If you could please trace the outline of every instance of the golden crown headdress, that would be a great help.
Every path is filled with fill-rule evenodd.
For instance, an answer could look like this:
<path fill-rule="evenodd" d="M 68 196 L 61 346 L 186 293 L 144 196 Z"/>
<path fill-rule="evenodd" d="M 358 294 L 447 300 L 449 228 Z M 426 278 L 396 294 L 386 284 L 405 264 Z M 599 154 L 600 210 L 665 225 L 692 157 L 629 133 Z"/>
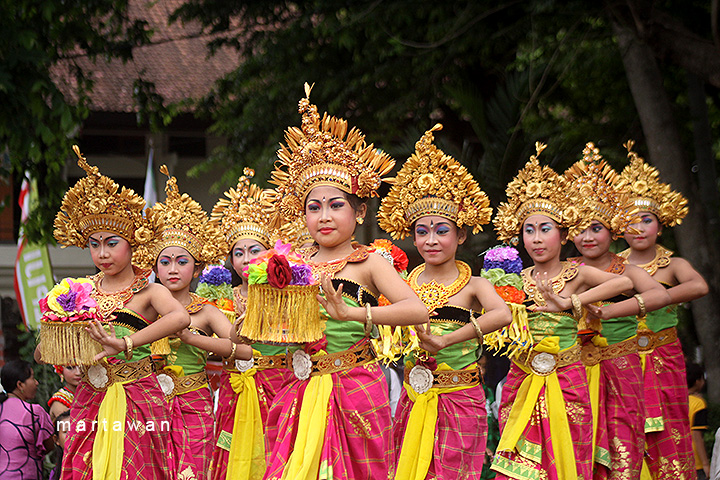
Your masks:
<path fill-rule="evenodd" d="M 163 221 L 150 208 L 143 212 L 146 201 L 132 190 L 124 187 L 118 192 L 119 186 L 110 178 L 101 174 L 96 166 L 89 165 L 76 144 L 73 149 L 78 158 L 78 165 L 86 172 L 87 176 L 78 180 L 75 185 L 66 192 L 60 209 L 54 221 L 54 237 L 63 247 L 70 246 L 86 247 L 89 236 L 102 230 L 116 233 L 128 241 L 136 254 L 160 237 Z"/>
<path fill-rule="evenodd" d="M 374 195 L 384 179 L 381 177 L 392 170 L 395 162 L 388 154 L 379 151 L 372 144 L 367 145 L 363 134 L 354 127 L 348 132 L 347 120 L 329 116 L 326 112 L 321 119 L 316 105 L 310 104 L 309 97 L 312 87 L 305 83 L 306 97 L 299 101 L 298 109 L 302 116 L 302 128 L 288 127 L 285 136 L 286 145 L 282 145 L 277 154 L 279 159 L 273 172 L 271 182 L 277 186 L 273 194 L 273 200 L 278 202 L 276 222 L 283 222 L 302 215 L 304 211 L 304 202 L 307 195 L 314 187 L 325 185 L 336 187 L 343 191 L 363 198 Z"/>
<path fill-rule="evenodd" d="M 678 192 L 672 190 L 670 185 L 659 181 L 659 171 L 648 164 L 631 149 L 634 145 L 634 140 L 630 140 L 624 145 L 628 151 L 630 162 L 622 171 L 615 186 L 618 190 L 627 192 L 638 211 L 647 211 L 656 215 L 661 224 L 671 227 L 680 224 L 682 220 L 688 213 L 688 203 L 686 198 Z"/>
<path fill-rule="evenodd" d="M 481 231 L 481 225 L 489 223 L 492 213 L 488 198 L 465 167 L 434 145 L 434 132 L 442 129 L 442 124 L 437 124 L 416 142 L 415 151 L 400 169 L 387 196 L 383 198 L 379 209 L 378 218 L 379 225 L 395 239 L 402 239 L 409 235 L 412 224 L 420 217 L 430 215 L 438 215 L 453 221 L 458 227 L 471 226 L 474 234 Z"/>
<path fill-rule="evenodd" d="M 571 190 L 565 177 L 558 174 L 548 166 L 540 166 L 538 156 L 547 147 L 538 141 L 535 145 L 536 152 L 519 172 L 517 176 L 507 185 L 506 190 L 507 201 L 500 204 L 493 222 L 498 235 L 498 240 L 518 242 L 516 236 L 521 232 L 522 222 L 528 217 L 534 214 L 544 215 L 552 219 L 562 227 L 568 229 L 568 238 L 572 238 L 587 227 L 591 221 L 581 219 L 577 205 L 581 204 L 582 200 L 578 193 Z"/>
<path fill-rule="evenodd" d="M 635 210 L 627 192 L 616 190 L 615 184 L 619 176 L 615 170 L 603 160 L 593 142 L 588 142 L 583 151 L 583 158 L 566 170 L 565 174 L 571 189 L 578 192 L 583 201 L 580 210 L 580 217 L 587 220 L 597 220 L 611 231 L 614 238 L 621 236 L 635 220 Z"/>
<path fill-rule="evenodd" d="M 206 264 L 220 263 L 228 250 L 224 236 L 215 225 L 211 224 L 209 218 L 199 203 L 194 200 L 186 193 L 180 194 L 176 177 L 170 176 L 166 165 L 162 165 L 159 170 L 168 177 L 165 188 L 166 194 L 165 203 L 159 202 L 154 205 L 153 210 L 165 221 L 161 239 L 151 245 L 149 249 L 149 255 L 142 258 L 138 255 L 133 259 L 138 265 L 144 268 L 151 268 L 162 251 L 167 247 L 176 246 L 184 248 L 196 261 Z"/>
<path fill-rule="evenodd" d="M 213 208 L 211 214 L 212 223 L 218 227 L 225 236 L 228 250 L 232 248 L 236 241 L 240 238 L 252 238 L 258 241 L 267 248 L 271 247 L 279 237 L 277 230 L 270 227 L 270 219 L 272 215 L 272 211 L 267 210 L 267 203 L 265 197 L 268 191 L 254 184 L 250 183 L 250 179 L 254 176 L 254 171 L 249 168 L 244 168 L 244 175 L 240 176 L 236 187 L 230 189 L 224 193 L 225 198 L 220 198 Z"/>

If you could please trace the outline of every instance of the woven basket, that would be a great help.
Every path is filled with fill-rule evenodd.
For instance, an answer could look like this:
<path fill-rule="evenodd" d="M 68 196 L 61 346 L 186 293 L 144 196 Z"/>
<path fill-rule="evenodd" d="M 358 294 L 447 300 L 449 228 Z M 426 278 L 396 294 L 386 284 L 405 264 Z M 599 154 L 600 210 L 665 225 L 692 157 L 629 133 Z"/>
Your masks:
<path fill-rule="evenodd" d="M 320 339 L 324 333 L 321 325 L 319 303 L 316 297 L 319 292 L 319 285 L 289 285 L 282 289 L 276 288 L 268 284 L 253 284 L 248 287 L 247 311 L 240 334 L 254 341 L 283 344 L 312 342 Z"/>

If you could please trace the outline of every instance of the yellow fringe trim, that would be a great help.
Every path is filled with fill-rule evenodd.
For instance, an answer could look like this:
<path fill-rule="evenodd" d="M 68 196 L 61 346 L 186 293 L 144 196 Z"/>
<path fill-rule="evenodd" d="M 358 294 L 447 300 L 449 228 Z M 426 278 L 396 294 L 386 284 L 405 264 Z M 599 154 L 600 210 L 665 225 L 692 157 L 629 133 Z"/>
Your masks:
<path fill-rule="evenodd" d="M 525 305 L 512 303 L 506 303 L 510 308 L 512 315 L 512 321 L 509 325 L 493 332 L 484 335 L 483 342 L 485 346 L 512 359 L 516 359 L 523 353 L 532 349 L 534 345 L 534 340 L 529 328 L 527 311 Z"/>
<path fill-rule="evenodd" d="M 100 344 L 91 338 L 89 334 L 85 329 L 90 323 L 85 321 L 75 322 L 51 322 L 41 321 L 40 336 L 41 354 L 43 362 L 59 365 L 92 365 L 96 363 L 95 356 L 103 350 Z"/>
<path fill-rule="evenodd" d="M 299 343 L 312 342 L 320 339 L 323 333 L 320 318 L 320 305 L 316 297 L 320 288 L 316 285 L 305 286 L 289 285 L 282 289 L 275 288 L 268 284 L 254 284 L 249 286 L 248 293 L 247 311 L 241 332 L 242 336 L 258 341 L 280 343 Z"/>
<path fill-rule="evenodd" d="M 160 339 L 153 342 L 150 347 L 151 353 L 153 355 L 170 355 L 171 351 L 168 337 L 164 337 Z"/>

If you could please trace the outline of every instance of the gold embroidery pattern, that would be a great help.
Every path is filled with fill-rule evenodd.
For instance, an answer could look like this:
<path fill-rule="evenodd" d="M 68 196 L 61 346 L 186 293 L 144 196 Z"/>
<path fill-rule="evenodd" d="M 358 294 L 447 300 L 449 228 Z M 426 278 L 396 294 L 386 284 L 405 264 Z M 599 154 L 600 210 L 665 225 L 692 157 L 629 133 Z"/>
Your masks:
<path fill-rule="evenodd" d="M 195 474 L 190 466 L 189 466 L 179 474 L 178 479 L 179 480 L 194 480 L 197 478 Z"/>
<path fill-rule="evenodd" d="M 357 434 L 362 436 L 366 438 L 371 438 L 372 432 L 371 426 L 369 421 L 361 416 L 357 411 L 353 411 L 349 416 L 350 423 Z"/>
<path fill-rule="evenodd" d="M 126 303 L 130 301 L 134 294 L 145 288 L 148 284 L 148 277 L 151 270 L 143 270 L 133 265 L 133 271 L 135 276 L 131 285 L 119 291 L 111 292 L 103 292 L 100 287 L 105 274 L 101 272 L 88 278 L 93 281 L 93 290 L 91 294 L 92 298 L 97 302 L 97 312 L 101 315 L 103 319 L 107 319 L 113 312 L 124 307 Z"/>
<path fill-rule="evenodd" d="M 538 290 L 533 274 L 535 266 L 523 269 L 522 274 L 523 284 L 524 290 L 529 300 L 534 302 L 537 306 L 543 306 L 546 304 L 544 299 Z M 562 271 L 556 276 L 551 279 L 552 288 L 554 293 L 557 294 L 563 289 L 566 283 L 576 277 L 578 273 L 577 265 L 567 261 L 562 262 Z"/>
<path fill-rule="evenodd" d="M 630 455 L 626 446 L 616 436 L 612 440 L 611 459 L 610 480 L 631 480 L 639 477 L 640 472 L 630 467 Z"/>

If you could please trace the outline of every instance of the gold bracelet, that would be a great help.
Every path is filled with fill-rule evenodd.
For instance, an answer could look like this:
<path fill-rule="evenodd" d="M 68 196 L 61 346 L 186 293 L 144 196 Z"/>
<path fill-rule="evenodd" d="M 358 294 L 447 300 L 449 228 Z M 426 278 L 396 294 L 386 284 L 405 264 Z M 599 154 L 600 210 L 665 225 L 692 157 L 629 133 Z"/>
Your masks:
<path fill-rule="evenodd" d="M 125 357 L 127 361 L 131 360 L 133 356 L 133 349 L 134 345 L 132 340 L 130 336 L 129 335 L 123 337 L 126 346 L 125 351 Z"/>
<path fill-rule="evenodd" d="M 580 320 L 582 316 L 582 304 L 577 294 L 571 294 L 570 299 L 571 299 L 573 315 L 576 320 Z"/>
<path fill-rule="evenodd" d="M 646 308 L 645 303 L 643 297 L 639 294 L 635 294 L 634 297 L 637 301 L 639 308 L 639 312 L 638 317 L 643 319 L 646 315 Z"/>
<path fill-rule="evenodd" d="M 365 325 L 365 336 L 370 336 L 370 335 L 372 331 L 373 324 L 372 319 L 371 307 L 370 303 L 366 303 L 365 306 L 366 310 Z"/>
<path fill-rule="evenodd" d="M 232 347 L 230 355 L 227 358 L 228 361 L 232 361 L 235 360 L 236 351 L 237 345 L 235 342 L 230 342 L 232 343 Z"/>
<path fill-rule="evenodd" d="M 483 344 L 484 335 L 480 326 L 478 322 L 478 319 L 472 316 L 472 313 L 470 317 L 470 322 L 471 322 L 475 330 L 476 335 L 478 339 L 479 345 Z"/>

